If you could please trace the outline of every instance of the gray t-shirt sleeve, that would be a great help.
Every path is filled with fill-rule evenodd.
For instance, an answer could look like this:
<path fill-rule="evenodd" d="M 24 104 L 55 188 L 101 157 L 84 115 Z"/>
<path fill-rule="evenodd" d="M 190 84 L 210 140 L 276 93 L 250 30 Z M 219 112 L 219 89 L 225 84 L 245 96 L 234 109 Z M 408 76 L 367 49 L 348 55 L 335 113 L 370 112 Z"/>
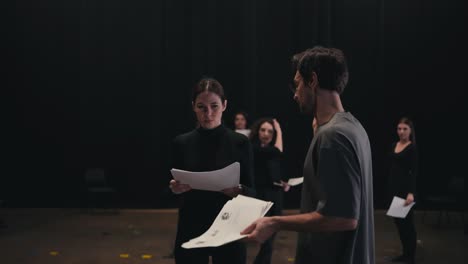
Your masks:
<path fill-rule="evenodd" d="M 325 194 L 325 200 L 319 202 L 320 206 L 317 211 L 326 216 L 359 219 L 359 214 L 361 202 L 361 185 L 359 164 L 353 149 L 349 142 L 343 141 L 338 143 L 334 142 L 325 146 L 320 149 L 317 171 L 320 178 L 321 187 Z"/>

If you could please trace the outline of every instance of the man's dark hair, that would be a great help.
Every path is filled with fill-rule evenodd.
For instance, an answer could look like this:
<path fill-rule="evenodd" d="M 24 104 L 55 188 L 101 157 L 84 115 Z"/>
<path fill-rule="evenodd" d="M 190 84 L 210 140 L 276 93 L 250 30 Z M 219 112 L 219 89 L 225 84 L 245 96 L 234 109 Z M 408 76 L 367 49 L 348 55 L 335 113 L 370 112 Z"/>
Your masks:
<path fill-rule="evenodd" d="M 344 54 L 341 50 L 334 48 L 328 48 L 317 46 L 294 55 L 291 59 L 291 64 L 293 68 L 299 72 L 302 77 L 304 82 L 306 83 L 310 82 L 314 71 L 317 75 L 320 88 L 337 92 L 341 94 L 346 86 L 348 81 L 349 76 L 347 64 Z"/>

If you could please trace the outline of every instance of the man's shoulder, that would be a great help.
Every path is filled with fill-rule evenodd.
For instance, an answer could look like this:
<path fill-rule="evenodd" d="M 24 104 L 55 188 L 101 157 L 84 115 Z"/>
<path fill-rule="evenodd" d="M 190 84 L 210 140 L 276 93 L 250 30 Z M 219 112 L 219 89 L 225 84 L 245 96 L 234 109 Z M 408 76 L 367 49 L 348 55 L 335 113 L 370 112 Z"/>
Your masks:
<path fill-rule="evenodd" d="M 349 138 L 350 137 L 363 136 L 367 137 L 367 133 L 365 129 L 362 125 L 361 122 L 350 113 L 348 112 L 344 112 L 339 115 L 331 127 L 329 133 L 332 133 L 334 135 L 343 135 Z"/>
<path fill-rule="evenodd" d="M 322 147 L 330 146 L 328 147 L 334 146 L 342 148 L 348 146 L 365 143 L 369 141 L 367 134 L 363 127 L 359 125 L 355 125 L 345 122 L 338 122 L 320 131 L 320 139 Z"/>

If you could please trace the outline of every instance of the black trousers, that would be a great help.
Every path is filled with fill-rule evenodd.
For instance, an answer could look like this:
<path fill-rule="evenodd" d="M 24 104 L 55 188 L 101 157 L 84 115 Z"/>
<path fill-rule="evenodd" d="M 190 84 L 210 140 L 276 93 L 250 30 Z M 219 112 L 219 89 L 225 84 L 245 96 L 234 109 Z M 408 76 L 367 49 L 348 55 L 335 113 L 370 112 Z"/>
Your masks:
<path fill-rule="evenodd" d="M 254 261 L 254 264 L 270 264 L 271 262 L 273 250 L 273 245 L 276 234 L 275 234 L 267 240 L 262 244 L 258 253 Z"/>
<path fill-rule="evenodd" d="M 414 259 L 416 251 L 417 237 L 416 229 L 415 228 L 413 210 L 410 210 L 406 218 L 393 218 L 396 225 L 402 245 L 403 250 L 402 254 L 410 259 Z"/>
<path fill-rule="evenodd" d="M 272 201 L 274 204 L 266 215 L 267 216 L 277 216 L 282 214 L 282 200 L 283 198 L 282 189 L 275 187 L 270 188 L 257 189 L 257 198 L 268 201 Z M 271 262 L 273 251 L 273 247 L 274 241 L 276 234 L 275 234 L 267 240 L 262 244 L 258 253 L 254 261 L 254 264 L 270 264 Z"/>
<path fill-rule="evenodd" d="M 213 264 L 246 264 L 246 247 L 244 243 L 239 241 L 236 241 L 219 247 L 213 248 L 205 248 L 187 249 L 183 248 L 179 245 L 175 247 L 174 254 L 176 264 L 208 264 L 210 255 Z"/>

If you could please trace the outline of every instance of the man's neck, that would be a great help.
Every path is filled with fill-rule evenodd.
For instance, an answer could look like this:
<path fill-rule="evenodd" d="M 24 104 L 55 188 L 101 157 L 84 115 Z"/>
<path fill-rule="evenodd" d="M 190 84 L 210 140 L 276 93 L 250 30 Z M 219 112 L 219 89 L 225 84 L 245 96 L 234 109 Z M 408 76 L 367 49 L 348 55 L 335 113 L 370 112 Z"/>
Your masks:
<path fill-rule="evenodd" d="M 316 112 L 317 124 L 320 125 L 329 122 L 334 115 L 339 112 L 344 112 L 344 109 L 342 105 L 340 97 L 338 93 L 326 90 L 321 90 L 318 94 L 317 107 Z"/>

